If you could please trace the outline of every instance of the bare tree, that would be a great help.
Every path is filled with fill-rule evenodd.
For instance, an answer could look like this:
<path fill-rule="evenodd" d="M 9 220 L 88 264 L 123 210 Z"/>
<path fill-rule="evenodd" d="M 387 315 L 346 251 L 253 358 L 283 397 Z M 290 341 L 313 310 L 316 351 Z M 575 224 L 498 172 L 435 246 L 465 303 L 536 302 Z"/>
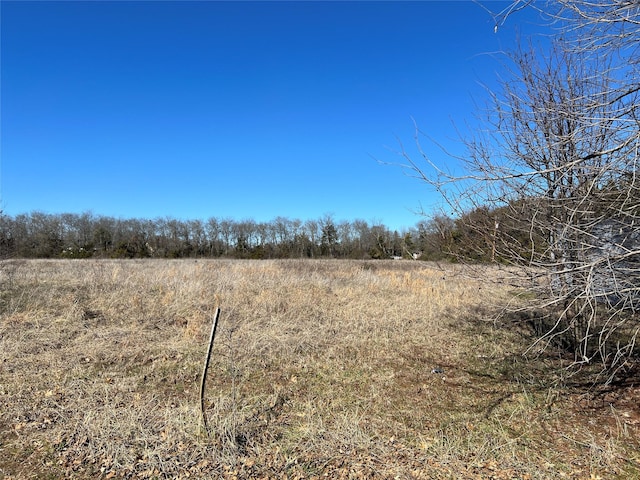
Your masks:
<path fill-rule="evenodd" d="M 419 149 L 424 161 L 419 164 L 403 151 L 408 167 L 422 179 L 437 189 L 461 219 L 467 219 L 467 230 L 476 232 L 494 260 L 524 267 L 529 276 L 538 276 L 536 283 L 544 300 L 539 306 L 553 319 L 536 344 L 542 346 L 559 337 L 567 339 L 577 363 L 591 362 L 598 356 L 606 367 L 617 366 L 631 352 L 638 330 L 637 312 L 640 307 L 640 183 L 636 176 L 640 140 L 636 110 L 638 90 L 629 88 L 633 81 L 620 77 L 628 74 L 611 54 L 587 55 L 591 47 L 578 36 L 557 38 L 546 56 L 534 48 L 521 49 L 510 55 L 511 70 L 492 99 L 481 130 L 465 140 L 466 156 L 459 159 L 467 169 L 463 176 L 453 176 Z M 622 327 L 631 329 L 631 341 L 621 348 L 617 335 Z M 561 12 L 582 2 L 562 2 Z"/>

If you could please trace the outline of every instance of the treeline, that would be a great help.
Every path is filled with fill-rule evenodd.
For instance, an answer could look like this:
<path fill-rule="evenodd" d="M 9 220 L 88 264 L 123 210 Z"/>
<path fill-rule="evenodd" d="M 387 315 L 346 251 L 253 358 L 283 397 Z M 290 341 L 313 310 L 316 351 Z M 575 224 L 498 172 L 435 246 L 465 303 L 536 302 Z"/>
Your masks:
<path fill-rule="evenodd" d="M 278 217 L 268 222 L 211 218 L 205 221 L 168 218 L 146 219 L 125 219 L 82 213 L 51 214 L 35 212 L 13 216 L 0 214 L 0 258 L 220 258 L 260 259 L 289 258 L 407 259 L 487 262 L 504 261 L 515 252 L 505 250 L 505 239 L 512 250 L 515 242 L 524 251 L 531 248 L 530 232 L 513 219 L 513 210 L 478 208 L 458 219 L 437 215 L 417 223 L 415 227 L 400 231 L 392 231 L 384 225 L 361 220 L 337 221 L 330 215 L 307 221 Z M 519 211 L 520 218 L 527 215 Z"/>
<path fill-rule="evenodd" d="M 363 220 L 347 221 L 336 221 L 328 215 L 316 220 L 301 220 L 278 217 L 268 222 L 214 218 L 206 220 L 181 220 L 172 218 L 142 219 L 123 219 L 84 213 L 49 214 L 40 212 L 15 215 L 0 215 L 0 257 L 5 258 L 92 258 L 183 258 L 220 257 L 253 259 L 274 258 L 337 258 L 380 259 L 396 257 L 417 258 L 424 249 L 424 232 L 417 228 L 401 232 L 391 231 L 383 225 L 369 223 Z"/>

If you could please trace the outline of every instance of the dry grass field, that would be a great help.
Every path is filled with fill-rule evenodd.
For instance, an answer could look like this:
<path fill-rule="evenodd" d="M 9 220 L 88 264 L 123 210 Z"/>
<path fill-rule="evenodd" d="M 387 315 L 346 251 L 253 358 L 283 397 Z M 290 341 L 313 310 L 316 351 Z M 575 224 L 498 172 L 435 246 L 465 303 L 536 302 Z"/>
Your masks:
<path fill-rule="evenodd" d="M 551 352 L 530 359 L 520 355 L 532 341 L 525 330 L 493 319 L 500 305 L 514 298 L 514 288 L 490 281 L 497 273 L 487 268 L 485 282 L 474 281 L 457 267 L 405 261 L 201 261 L 32 260 L 6 262 L 0 266 L 0 479 L 111 478 L 367 478 L 430 479 L 639 478 L 640 466 L 638 387 L 629 385 L 615 389 L 589 389 L 587 379 L 567 378 L 559 357 Z M 221 314 L 204 396 L 209 427 L 205 432 L 200 415 L 199 385 L 213 314 L 219 302 Z"/>

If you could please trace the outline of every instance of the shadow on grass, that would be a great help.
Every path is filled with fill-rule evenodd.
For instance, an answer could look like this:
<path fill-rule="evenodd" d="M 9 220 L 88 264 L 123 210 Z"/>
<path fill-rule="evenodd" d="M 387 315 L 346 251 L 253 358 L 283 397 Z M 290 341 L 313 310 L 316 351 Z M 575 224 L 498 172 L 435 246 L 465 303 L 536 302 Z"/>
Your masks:
<path fill-rule="evenodd" d="M 514 393 L 525 389 L 530 393 L 547 394 L 552 391 L 555 399 L 566 398 L 580 399 L 576 406 L 591 411 L 595 409 L 609 410 L 623 404 L 633 410 L 632 415 L 640 420 L 640 350 L 636 347 L 623 361 L 611 368 L 601 361 L 576 362 L 573 344 L 569 338 L 558 335 L 542 349 L 532 352 L 530 347 L 552 327 L 550 314 L 537 310 L 523 311 L 506 314 L 480 306 L 473 316 L 468 316 L 462 324 L 468 336 L 483 338 L 489 341 L 509 341 L 514 350 L 491 358 L 470 359 L 464 371 L 484 388 L 481 393 L 492 395 L 492 399 L 486 408 L 486 418 Z M 632 338 L 624 338 L 624 332 L 620 332 L 618 341 L 632 342 Z M 497 385 L 501 388 L 490 388 Z"/>

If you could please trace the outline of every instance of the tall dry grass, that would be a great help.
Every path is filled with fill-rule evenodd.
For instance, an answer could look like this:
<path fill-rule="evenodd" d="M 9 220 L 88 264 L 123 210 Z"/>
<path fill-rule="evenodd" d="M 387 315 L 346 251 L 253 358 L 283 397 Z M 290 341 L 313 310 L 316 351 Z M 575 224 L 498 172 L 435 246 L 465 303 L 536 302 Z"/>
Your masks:
<path fill-rule="evenodd" d="M 562 390 L 550 359 L 522 359 L 527 340 L 517 331 L 494 327 L 493 314 L 514 295 L 513 288 L 469 278 L 459 266 L 440 267 L 422 262 L 167 260 L 29 261 L 2 264 L 0 276 L 0 478 L 396 478 L 536 478 L 606 476 L 632 471 L 638 462 L 635 411 L 611 409 L 587 415 L 575 408 L 576 396 Z M 204 431 L 199 412 L 199 380 L 212 318 L 218 303 L 222 311 L 207 384 L 206 404 L 210 430 Z M 498 273 L 487 269 L 486 279 Z"/>

